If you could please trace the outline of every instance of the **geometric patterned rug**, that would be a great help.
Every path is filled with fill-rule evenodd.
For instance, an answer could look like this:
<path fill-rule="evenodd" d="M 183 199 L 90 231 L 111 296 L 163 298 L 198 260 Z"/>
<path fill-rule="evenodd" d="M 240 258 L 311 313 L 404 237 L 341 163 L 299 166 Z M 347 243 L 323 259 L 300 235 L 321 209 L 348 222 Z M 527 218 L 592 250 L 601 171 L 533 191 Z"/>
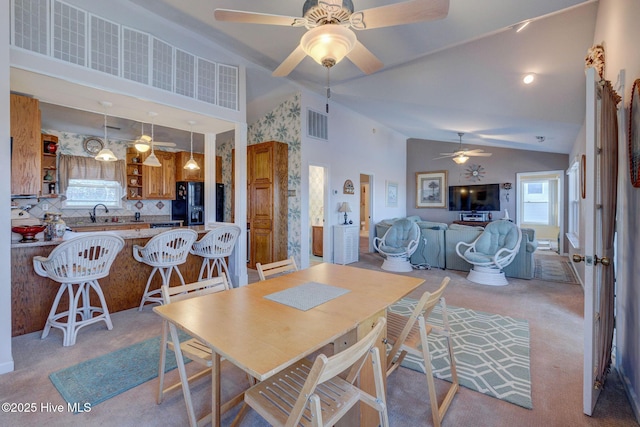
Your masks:
<path fill-rule="evenodd" d="M 452 306 L 447 306 L 459 381 L 460 385 L 475 391 L 530 409 L 532 408 L 528 321 L 495 314 L 491 314 Z M 447 355 L 445 338 L 432 333 L 429 337 L 433 371 L 435 378 L 451 381 L 450 368 Z M 389 310 L 409 317 L 418 300 L 405 298 L 390 306 Z M 407 355 L 401 366 L 420 372 L 425 373 L 424 363 L 421 357 Z M 437 304 L 426 322 L 442 326 L 441 306 Z"/>
<path fill-rule="evenodd" d="M 580 283 L 574 272 L 572 267 L 565 257 L 555 256 L 550 256 L 534 255 L 535 259 L 535 264 L 534 277 L 541 280 L 548 281 L 572 284 L 578 284 Z"/>

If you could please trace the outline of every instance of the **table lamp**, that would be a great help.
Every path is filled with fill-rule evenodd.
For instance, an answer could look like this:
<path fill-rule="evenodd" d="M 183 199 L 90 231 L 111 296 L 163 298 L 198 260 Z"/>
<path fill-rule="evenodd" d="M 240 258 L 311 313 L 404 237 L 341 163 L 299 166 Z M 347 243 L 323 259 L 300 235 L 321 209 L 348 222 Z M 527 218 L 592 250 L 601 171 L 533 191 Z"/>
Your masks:
<path fill-rule="evenodd" d="M 338 211 L 342 213 L 343 211 L 344 215 L 344 225 L 347 225 L 347 217 L 348 217 L 347 213 L 350 212 L 351 212 L 350 206 L 349 206 L 348 202 L 343 202 L 340 207 Z"/>

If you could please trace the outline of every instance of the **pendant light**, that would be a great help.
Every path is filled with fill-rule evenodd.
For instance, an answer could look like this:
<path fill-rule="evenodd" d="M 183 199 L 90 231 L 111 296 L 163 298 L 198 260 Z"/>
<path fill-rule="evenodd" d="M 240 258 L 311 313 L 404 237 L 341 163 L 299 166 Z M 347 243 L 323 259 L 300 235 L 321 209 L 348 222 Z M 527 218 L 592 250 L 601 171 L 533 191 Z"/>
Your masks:
<path fill-rule="evenodd" d="M 106 146 L 108 142 L 107 135 L 107 117 L 106 108 L 112 106 L 111 102 L 104 101 L 100 102 L 104 109 L 104 143 L 105 147 L 101 149 L 99 153 L 95 157 L 96 160 L 101 161 L 116 161 L 117 158 L 112 151 L 108 148 Z"/>
<path fill-rule="evenodd" d="M 153 167 L 160 167 L 161 164 L 154 151 L 154 122 L 152 119 L 151 128 L 151 154 L 144 160 L 143 165 Z M 150 111 L 148 116 L 154 117 L 158 114 Z"/>
<path fill-rule="evenodd" d="M 198 170 L 201 168 L 200 167 L 194 159 L 193 156 L 193 135 L 192 126 L 196 123 L 193 121 L 189 121 L 190 127 L 190 158 L 186 163 L 184 166 L 184 169 L 193 170 Z"/>

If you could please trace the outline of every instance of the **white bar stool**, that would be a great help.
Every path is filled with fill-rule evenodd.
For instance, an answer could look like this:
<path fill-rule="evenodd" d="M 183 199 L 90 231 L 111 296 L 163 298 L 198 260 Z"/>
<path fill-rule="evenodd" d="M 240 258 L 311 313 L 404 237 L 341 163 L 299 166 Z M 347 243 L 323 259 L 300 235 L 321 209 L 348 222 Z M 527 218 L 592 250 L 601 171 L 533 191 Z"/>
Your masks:
<path fill-rule="evenodd" d="M 138 261 L 144 263 L 153 267 L 148 279 L 139 308 L 140 312 L 146 303 L 156 303 L 163 304 L 163 300 L 160 288 L 153 290 L 149 290 L 152 279 L 156 272 L 160 274 L 162 281 L 162 285 L 169 285 L 172 272 L 176 272 L 183 287 L 185 283 L 182 275 L 177 266 L 186 262 L 187 257 L 190 249 L 197 238 L 197 234 L 194 230 L 178 228 L 169 230 L 161 233 L 151 238 L 144 247 L 137 245 L 133 245 L 133 256 Z"/>
<path fill-rule="evenodd" d="M 109 331 L 113 328 L 105 298 L 97 279 L 106 277 L 116 256 L 124 246 L 124 240 L 119 236 L 103 233 L 85 233 L 87 234 L 64 242 L 54 248 L 48 257 L 37 256 L 33 258 L 34 271 L 40 276 L 47 277 L 61 284 L 56 296 L 43 331 L 41 338 L 46 338 L 52 326 L 63 330 L 63 346 L 71 346 L 75 344 L 77 334 L 80 328 L 101 321 L 105 322 Z M 61 297 L 68 291 L 69 303 L 69 309 L 56 314 Z M 99 299 L 101 306 L 90 306 L 90 292 L 93 288 Z M 83 302 L 80 307 L 80 298 Z M 77 290 L 73 289 L 77 284 Z"/>
<path fill-rule="evenodd" d="M 235 225 L 223 225 L 215 228 L 210 231 L 198 241 L 193 244 L 190 253 L 203 258 L 198 280 L 212 279 L 215 267 L 220 275 L 223 271 L 231 283 L 230 276 L 225 258 L 230 256 L 241 231 L 239 227 Z"/>

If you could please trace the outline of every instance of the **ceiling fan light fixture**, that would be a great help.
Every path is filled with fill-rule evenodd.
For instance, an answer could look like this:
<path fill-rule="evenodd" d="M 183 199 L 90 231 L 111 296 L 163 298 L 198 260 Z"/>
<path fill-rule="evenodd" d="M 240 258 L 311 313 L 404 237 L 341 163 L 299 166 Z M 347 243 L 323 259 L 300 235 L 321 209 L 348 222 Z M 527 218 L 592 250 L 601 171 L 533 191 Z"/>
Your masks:
<path fill-rule="evenodd" d="M 355 47 L 357 40 L 355 35 L 352 30 L 340 25 L 328 24 L 309 29 L 302 37 L 300 44 L 305 53 L 314 59 L 317 63 L 326 67 L 330 67 L 340 62 Z"/>
<path fill-rule="evenodd" d="M 146 152 L 150 150 L 150 146 L 146 143 L 142 142 L 139 142 L 139 141 L 135 143 L 134 146 L 137 151 L 142 153 Z"/>
<path fill-rule="evenodd" d="M 469 157 L 462 154 L 461 155 L 453 157 L 453 161 L 457 164 L 464 164 L 469 158 Z"/>
<path fill-rule="evenodd" d="M 523 83 L 528 84 L 526 85 L 533 83 L 533 82 L 535 79 L 535 74 L 533 73 L 529 73 L 523 77 Z"/>

